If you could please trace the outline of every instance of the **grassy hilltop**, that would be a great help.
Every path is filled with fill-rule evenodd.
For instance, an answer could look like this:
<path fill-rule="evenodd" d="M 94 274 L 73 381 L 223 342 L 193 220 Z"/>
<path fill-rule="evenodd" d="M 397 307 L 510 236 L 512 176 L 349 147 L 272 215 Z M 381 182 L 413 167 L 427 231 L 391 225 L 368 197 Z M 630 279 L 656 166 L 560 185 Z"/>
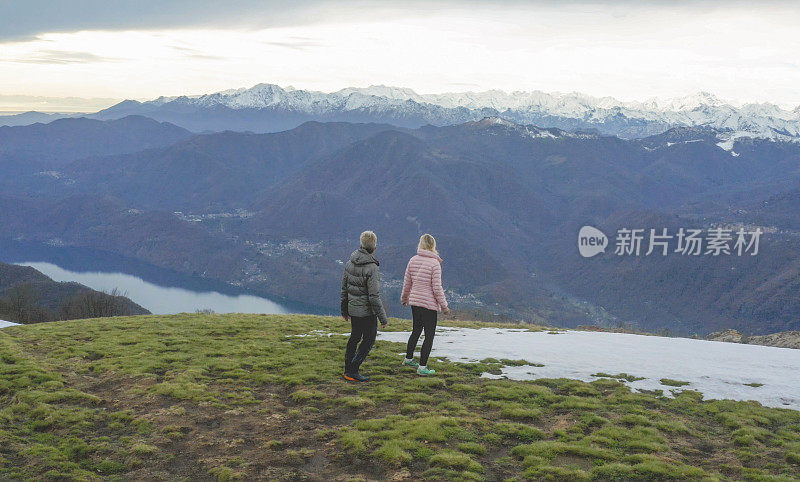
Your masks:
<path fill-rule="evenodd" d="M 401 344 L 379 341 L 362 370 L 372 376 L 372 382 L 356 386 L 340 378 L 345 336 L 293 336 L 319 330 L 323 333 L 343 333 L 348 329 L 343 320 L 331 317 L 235 315 L 175 315 L 58 322 L 0 330 L 0 479 L 146 479 L 229 480 L 233 479 L 388 480 L 418 479 L 497 480 L 644 480 L 793 480 L 800 471 L 800 412 L 762 407 L 752 402 L 702 401 L 695 392 L 684 392 L 673 400 L 651 393 L 634 393 L 612 377 L 589 383 L 565 379 L 522 382 L 479 378 L 481 373 L 523 361 L 487 360 L 474 365 L 432 360 L 438 375 L 422 379 L 400 365 Z M 409 329 L 410 322 L 392 319 L 390 329 Z"/>

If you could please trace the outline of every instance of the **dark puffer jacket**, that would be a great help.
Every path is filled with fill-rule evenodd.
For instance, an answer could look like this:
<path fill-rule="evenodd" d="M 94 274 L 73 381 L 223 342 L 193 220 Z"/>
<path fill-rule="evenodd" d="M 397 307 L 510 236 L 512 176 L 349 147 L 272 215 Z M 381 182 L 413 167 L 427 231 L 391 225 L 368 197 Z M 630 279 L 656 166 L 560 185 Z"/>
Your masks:
<path fill-rule="evenodd" d="M 380 282 L 379 261 L 362 247 L 352 253 L 350 259 L 345 267 L 342 284 L 341 299 L 341 310 L 343 316 L 365 317 L 373 315 L 377 316 L 381 324 L 387 323 L 387 316 L 380 297 Z"/>

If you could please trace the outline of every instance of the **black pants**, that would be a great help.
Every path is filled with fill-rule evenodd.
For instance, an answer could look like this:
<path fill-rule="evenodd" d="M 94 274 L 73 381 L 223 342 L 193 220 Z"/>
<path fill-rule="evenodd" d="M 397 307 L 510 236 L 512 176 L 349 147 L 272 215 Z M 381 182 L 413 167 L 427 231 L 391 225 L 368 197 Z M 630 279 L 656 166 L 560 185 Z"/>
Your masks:
<path fill-rule="evenodd" d="M 351 316 L 351 334 L 347 344 L 345 358 L 345 373 L 357 373 L 360 366 L 366 358 L 372 347 L 375 341 L 377 330 L 377 317 L 373 315 L 374 316 L 358 317 Z"/>
<path fill-rule="evenodd" d="M 437 324 L 437 311 L 422 307 L 412 306 L 413 324 L 412 332 L 408 341 L 406 357 L 409 359 L 413 357 L 415 347 L 423 330 L 425 335 L 421 350 L 420 363 L 421 366 L 426 366 L 432 346 Z"/>

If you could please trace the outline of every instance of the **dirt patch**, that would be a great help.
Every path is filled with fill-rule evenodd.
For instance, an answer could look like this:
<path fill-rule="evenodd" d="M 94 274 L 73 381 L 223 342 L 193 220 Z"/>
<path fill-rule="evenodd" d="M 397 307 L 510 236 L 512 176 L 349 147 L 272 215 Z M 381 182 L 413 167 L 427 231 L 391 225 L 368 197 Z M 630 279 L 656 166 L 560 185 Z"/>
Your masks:
<path fill-rule="evenodd" d="M 591 470 L 592 466 L 592 461 L 586 458 L 572 455 L 558 455 L 552 460 L 552 465 L 567 467 L 576 467 L 581 469 L 587 471 Z"/>

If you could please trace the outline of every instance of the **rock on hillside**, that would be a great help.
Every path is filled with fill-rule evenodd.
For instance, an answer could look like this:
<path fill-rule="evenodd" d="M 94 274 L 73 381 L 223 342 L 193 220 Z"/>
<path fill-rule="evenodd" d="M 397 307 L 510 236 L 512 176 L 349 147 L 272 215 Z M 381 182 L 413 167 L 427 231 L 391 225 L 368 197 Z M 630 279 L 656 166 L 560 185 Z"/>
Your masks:
<path fill-rule="evenodd" d="M 769 346 L 788 348 L 800 349 L 800 331 L 790 331 L 784 332 L 760 336 L 752 336 L 747 339 L 747 343 Z"/>
<path fill-rule="evenodd" d="M 746 337 L 737 331 L 732 329 L 713 333 L 707 336 L 706 340 L 736 343 L 742 343 L 767 346 L 800 349 L 800 331 L 790 331 L 771 334 L 758 336 L 752 336 Z"/>
<path fill-rule="evenodd" d="M 710 341 L 716 341 L 732 343 L 742 343 L 743 337 L 741 333 L 736 330 L 732 329 L 711 333 L 705 338 Z"/>

